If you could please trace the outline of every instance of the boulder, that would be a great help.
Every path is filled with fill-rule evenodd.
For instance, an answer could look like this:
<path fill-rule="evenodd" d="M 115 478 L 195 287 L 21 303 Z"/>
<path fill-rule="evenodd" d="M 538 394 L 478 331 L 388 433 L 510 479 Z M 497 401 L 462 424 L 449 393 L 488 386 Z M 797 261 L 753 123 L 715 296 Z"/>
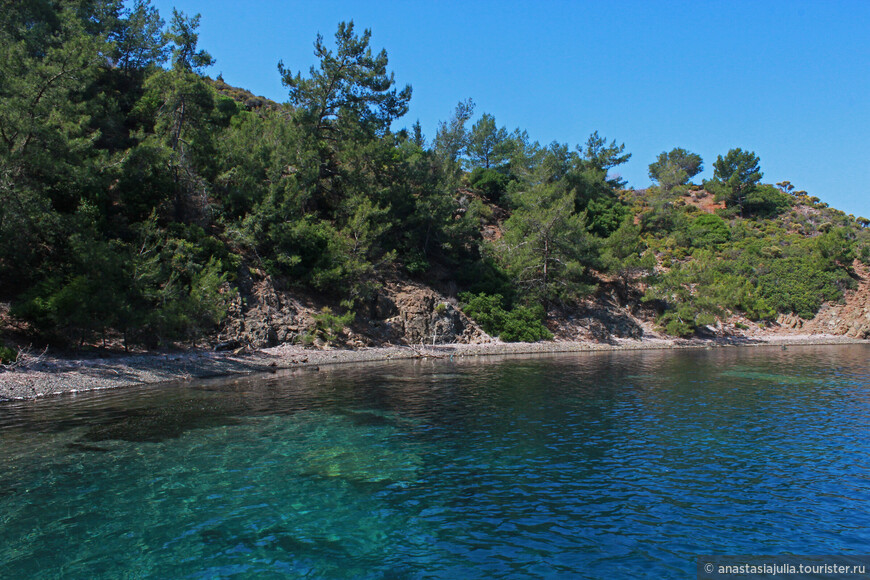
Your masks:
<path fill-rule="evenodd" d="M 397 311 L 396 315 L 386 321 L 394 327 L 405 342 L 412 344 L 438 344 L 475 342 L 487 339 L 487 335 L 450 302 L 429 288 L 408 285 L 402 287 L 395 295 L 394 303 Z"/>

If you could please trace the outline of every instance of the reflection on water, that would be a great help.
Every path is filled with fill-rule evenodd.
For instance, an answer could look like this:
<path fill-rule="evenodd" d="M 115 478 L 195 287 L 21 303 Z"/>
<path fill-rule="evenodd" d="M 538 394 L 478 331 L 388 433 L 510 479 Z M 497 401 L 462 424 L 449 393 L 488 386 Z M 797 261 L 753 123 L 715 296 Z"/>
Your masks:
<path fill-rule="evenodd" d="M 681 578 L 693 575 L 695 554 L 864 553 L 870 539 L 870 439 L 870 380 L 865 346 L 705 351 L 608 353 L 470 361 L 407 361 L 244 379 L 80 395 L 0 406 L 0 578 L 189 577 L 496 578 L 500 577 Z"/>

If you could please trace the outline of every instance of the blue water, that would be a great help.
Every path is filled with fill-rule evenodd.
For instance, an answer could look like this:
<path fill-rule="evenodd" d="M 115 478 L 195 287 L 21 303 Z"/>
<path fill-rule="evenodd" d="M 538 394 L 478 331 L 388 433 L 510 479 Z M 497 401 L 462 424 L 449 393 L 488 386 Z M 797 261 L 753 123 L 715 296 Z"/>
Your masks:
<path fill-rule="evenodd" d="M 111 391 L 0 406 L 0 578 L 693 578 L 698 554 L 858 554 L 870 547 L 870 347 L 841 346 L 586 354 L 472 361 L 411 361 L 329 368 L 242 380 Z"/>

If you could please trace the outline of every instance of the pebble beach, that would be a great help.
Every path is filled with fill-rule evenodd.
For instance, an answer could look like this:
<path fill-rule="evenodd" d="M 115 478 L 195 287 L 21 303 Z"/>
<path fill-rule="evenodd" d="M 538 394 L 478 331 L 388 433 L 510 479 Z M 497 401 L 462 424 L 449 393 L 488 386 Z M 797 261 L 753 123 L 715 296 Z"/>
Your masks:
<path fill-rule="evenodd" d="M 717 348 L 852 344 L 870 344 L 870 341 L 831 335 L 778 335 L 748 338 L 691 340 L 669 339 L 615 340 L 611 342 L 554 341 L 533 343 L 508 343 L 497 341 L 475 344 L 423 345 L 391 345 L 368 348 L 349 349 L 331 348 L 322 349 L 285 345 L 249 352 L 226 353 L 202 350 L 94 358 L 54 357 L 47 354 L 28 364 L 0 372 L 0 401 L 22 400 L 104 389 L 210 378 L 272 373 L 288 369 L 318 369 L 324 365 L 331 365 L 418 358 L 452 358 L 602 351 L 697 348 Z"/>

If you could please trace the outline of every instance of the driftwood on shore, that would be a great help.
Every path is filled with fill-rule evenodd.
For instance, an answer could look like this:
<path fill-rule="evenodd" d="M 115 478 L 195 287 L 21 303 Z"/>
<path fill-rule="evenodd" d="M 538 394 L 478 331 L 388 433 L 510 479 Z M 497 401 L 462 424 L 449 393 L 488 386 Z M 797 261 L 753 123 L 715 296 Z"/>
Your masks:
<path fill-rule="evenodd" d="M 446 358 L 451 355 L 429 351 L 428 347 L 422 345 L 418 347 L 414 345 L 407 345 L 406 347 L 410 350 L 415 353 L 415 358 L 426 358 L 441 359 Z"/>

